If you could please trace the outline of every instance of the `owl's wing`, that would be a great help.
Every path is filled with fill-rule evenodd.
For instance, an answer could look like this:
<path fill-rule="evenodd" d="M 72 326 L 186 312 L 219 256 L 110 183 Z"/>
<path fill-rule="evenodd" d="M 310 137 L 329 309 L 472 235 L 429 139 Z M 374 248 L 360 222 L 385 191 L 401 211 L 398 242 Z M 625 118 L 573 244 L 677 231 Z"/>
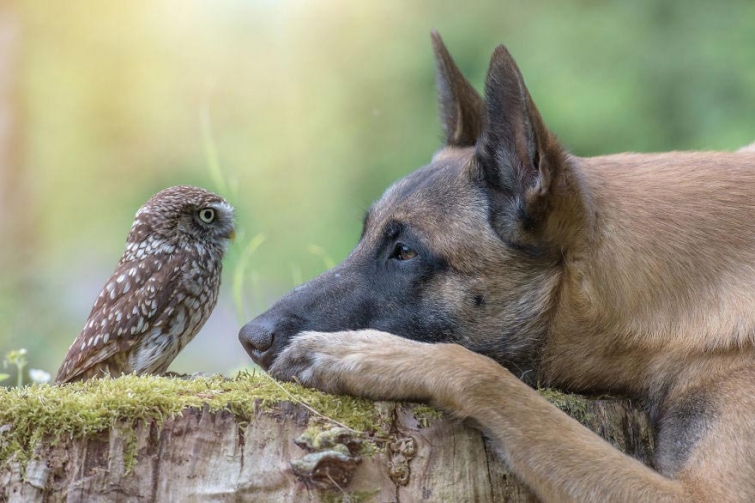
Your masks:
<path fill-rule="evenodd" d="M 175 294 L 181 273 L 181 262 L 175 255 L 149 255 L 138 261 L 120 263 L 98 297 L 83 329 L 70 348 L 56 378 L 56 382 L 61 383 L 68 382 L 95 365 L 104 361 L 118 353 L 127 351 L 147 332 L 153 329 L 155 323 L 161 316 L 163 309 L 171 303 L 172 298 Z"/>

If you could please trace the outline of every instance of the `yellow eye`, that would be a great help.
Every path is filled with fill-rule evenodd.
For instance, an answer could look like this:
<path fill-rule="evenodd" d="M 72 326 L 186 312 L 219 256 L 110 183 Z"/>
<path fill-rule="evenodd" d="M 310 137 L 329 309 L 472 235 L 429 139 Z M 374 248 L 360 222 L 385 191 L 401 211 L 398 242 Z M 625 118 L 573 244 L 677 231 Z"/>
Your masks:
<path fill-rule="evenodd" d="M 206 208 L 199 210 L 198 214 L 201 221 L 205 223 L 210 223 L 214 221 L 216 216 L 215 210 L 211 208 Z"/>

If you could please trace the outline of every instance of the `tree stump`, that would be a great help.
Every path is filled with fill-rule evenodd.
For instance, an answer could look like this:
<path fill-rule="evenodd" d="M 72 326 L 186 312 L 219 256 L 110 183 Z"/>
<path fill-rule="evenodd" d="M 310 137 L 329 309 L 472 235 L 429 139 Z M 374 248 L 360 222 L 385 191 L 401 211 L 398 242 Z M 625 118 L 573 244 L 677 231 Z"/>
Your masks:
<path fill-rule="evenodd" d="M 263 376 L 244 375 L 230 380 L 218 377 L 189 380 L 154 377 L 106 379 L 59 387 L 37 386 L 0 392 L 0 403 L 10 404 L 0 417 L 0 502 L 166 502 L 170 501 L 351 502 L 447 501 L 451 502 L 536 501 L 533 495 L 511 475 L 480 432 L 424 406 L 367 401 L 327 395 L 293 385 L 280 385 Z M 652 453 L 653 438 L 647 417 L 627 400 L 586 398 L 542 390 L 546 398 L 628 454 L 647 463 Z"/>

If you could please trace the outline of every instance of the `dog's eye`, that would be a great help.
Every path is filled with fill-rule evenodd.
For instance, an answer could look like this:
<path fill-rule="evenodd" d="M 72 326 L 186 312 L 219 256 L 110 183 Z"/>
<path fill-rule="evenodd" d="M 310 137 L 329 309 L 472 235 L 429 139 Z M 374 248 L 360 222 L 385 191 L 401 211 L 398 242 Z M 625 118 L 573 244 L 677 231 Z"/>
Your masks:
<path fill-rule="evenodd" d="M 391 257 L 401 261 L 410 260 L 417 256 L 417 252 L 409 247 L 402 243 L 397 243 L 391 256 Z"/>

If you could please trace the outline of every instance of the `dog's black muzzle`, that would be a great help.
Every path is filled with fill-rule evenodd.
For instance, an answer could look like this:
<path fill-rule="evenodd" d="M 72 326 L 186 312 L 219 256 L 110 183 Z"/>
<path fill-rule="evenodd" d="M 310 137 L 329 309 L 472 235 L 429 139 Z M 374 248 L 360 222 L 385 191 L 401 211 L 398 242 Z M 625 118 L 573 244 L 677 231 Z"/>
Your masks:
<path fill-rule="evenodd" d="M 279 316 L 275 314 L 275 310 L 271 309 L 244 325 L 239 332 L 239 340 L 254 362 L 265 369 L 270 367 L 279 353 L 285 348 L 291 336 L 301 331 L 301 327 L 306 326 L 305 320 L 301 320 L 294 316 Z"/>
<path fill-rule="evenodd" d="M 374 299 L 365 290 L 365 283 L 359 279 L 362 276 L 344 263 L 326 272 L 307 283 L 292 290 L 282 298 L 270 309 L 243 326 L 239 332 L 239 340 L 254 362 L 266 369 L 271 366 L 280 352 L 284 350 L 293 336 L 304 331 L 316 331 L 329 332 L 343 330 L 368 328 L 372 317 Z"/>
<path fill-rule="evenodd" d="M 375 251 L 358 249 L 341 264 L 288 293 L 266 312 L 246 324 L 239 332 L 239 340 L 253 360 L 265 369 L 269 369 L 277 357 L 297 334 L 307 331 L 328 332 L 368 329 L 373 329 L 420 341 L 432 342 L 455 341 L 459 322 L 430 289 L 432 284 L 426 280 L 439 270 L 435 265 L 422 262 L 403 264 L 393 260 L 375 260 Z"/>

